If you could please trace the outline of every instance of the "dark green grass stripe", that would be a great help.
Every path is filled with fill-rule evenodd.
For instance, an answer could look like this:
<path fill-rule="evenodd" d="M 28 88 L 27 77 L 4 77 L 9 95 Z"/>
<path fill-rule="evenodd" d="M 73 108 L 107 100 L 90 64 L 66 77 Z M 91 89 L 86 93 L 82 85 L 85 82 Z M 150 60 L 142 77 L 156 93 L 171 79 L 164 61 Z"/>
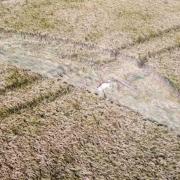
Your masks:
<path fill-rule="evenodd" d="M 57 99 L 58 97 L 63 96 L 69 93 L 73 90 L 72 86 L 67 86 L 69 87 L 63 88 L 62 87 L 55 92 L 48 92 L 44 94 L 42 94 L 35 98 L 30 101 L 20 104 L 19 105 L 8 108 L 4 108 L 0 109 L 0 119 L 4 119 L 4 118 L 8 117 L 13 114 L 17 114 L 21 112 L 21 110 L 26 109 L 32 108 L 35 107 L 44 102 L 51 102 Z"/>

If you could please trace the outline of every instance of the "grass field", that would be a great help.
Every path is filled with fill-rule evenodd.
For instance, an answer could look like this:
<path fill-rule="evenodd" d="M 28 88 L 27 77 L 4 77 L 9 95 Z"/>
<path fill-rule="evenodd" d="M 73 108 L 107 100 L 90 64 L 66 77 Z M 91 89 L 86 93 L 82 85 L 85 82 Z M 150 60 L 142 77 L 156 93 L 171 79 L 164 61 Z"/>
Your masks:
<path fill-rule="evenodd" d="M 156 177 L 158 179 L 179 179 L 179 168 L 177 165 L 180 159 L 179 152 L 180 145 L 179 138 L 172 133 L 168 132 L 167 128 L 145 120 L 141 115 L 125 107 L 113 104 L 86 91 L 81 90 L 65 83 L 55 80 L 49 80 L 38 75 L 27 72 L 22 72 L 18 69 L 1 65 L 1 72 L 5 70 L 1 75 L 1 81 L 4 85 L 4 90 L 0 97 L 0 140 L 1 144 L 0 149 L 0 165 L 1 170 L 0 179 L 108 179 L 152 179 Z M 21 74 L 18 80 L 14 77 L 14 72 Z M 27 80 L 24 85 L 24 74 Z M 13 88 L 9 88 L 9 82 Z M 32 79 L 36 79 L 32 84 Z"/>
<path fill-rule="evenodd" d="M 40 179 L 44 180 L 79 179 L 85 180 L 102 179 L 180 179 L 180 140 L 178 135 L 162 124 L 150 121 L 142 115 L 129 108 L 116 103 L 87 90 L 70 84 L 73 80 L 83 85 L 87 83 L 76 77 L 87 78 L 89 83 L 93 80 L 98 81 L 96 71 L 106 69 L 100 73 L 102 77 L 109 77 L 109 74 L 102 74 L 112 67 L 120 78 L 124 74 L 133 81 L 133 73 L 143 72 L 135 76 L 140 79 L 144 72 L 142 68 L 151 67 L 155 80 L 161 84 L 157 87 L 152 83 L 144 83 L 142 87 L 151 86 L 156 93 L 158 100 L 158 92 L 164 97 L 169 97 L 166 109 L 171 114 L 168 107 L 172 106 L 176 108 L 172 103 L 176 97 L 176 104 L 180 102 L 176 93 L 180 93 L 180 0 L 174 0 L 125 0 L 37 0 L 2 0 L 0 4 L 0 179 L 5 180 L 11 179 L 15 180 L 28 179 L 33 180 Z M 15 58 L 14 62 L 17 63 L 25 58 L 35 64 L 40 58 L 41 66 L 32 68 L 35 72 L 4 63 L 2 57 Z M 51 71 L 58 67 L 59 72 L 67 71 L 70 75 L 66 80 L 60 73 L 58 78 L 49 78 L 42 75 L 53 72 L 46 71 L 52 65 Z M 142 92 L 142 102 L 149 102 L 150 92 L 147 98 Z M 123 66 L 130 65 L 119 73 L 117 66 Z M 165 90 L 161 91 L 157 89 L 162 83 Z M 169 83 L 170 88 L 165 86 L 166 79 Z M 41 71 L 41 75 L 36 73 Z"/>
<path fill-rule="evenodd" d="M 144 1 L 140 0 L 136 1 L 130 0 L 126 1 L 120 0 L 107 1 L 97 0 L 91 1 L 85 0 L 79 1 L 51 0 L 41 0 L 37 1 L 31 0 L 26 1 L 22 0 L 18 1 L 14 0 L 15 1 L 2 1 L 0 8 L 0 26 L 6 29 L 11 29 L 17 31 L 21 31 L 39 33 L 46 33 L 74 39 L 77 41 L 84 41 L 98 44 L 105 47 L 110 47 L 120 49 L 129 48 L 125 50 L 127 54 L 132 54 L 132 48 L 136 50 L 134 55 L 144 59 L 145 55 L 146 62 L 151 65 L 171 81 L 177 89 L 180 89 L 180 83 L 179 79 L 180 73 L 180 61 L 174 62 L 173 58 L 168 58 L 168 62 L 165 60 L 159 60 L 163 56 L 170 55 L 174 48 L 179 52 L 180 26 L 180 2 L 177 0 L 166 1 L 158 0 L 154 2 L 146 0 Z M 175 52 L 177 59 L 179 59 L 179 54 Z M 149 54 L 154 56 L 149 60 Z M 154 58 L 155 55 L 161 57 Z"/>

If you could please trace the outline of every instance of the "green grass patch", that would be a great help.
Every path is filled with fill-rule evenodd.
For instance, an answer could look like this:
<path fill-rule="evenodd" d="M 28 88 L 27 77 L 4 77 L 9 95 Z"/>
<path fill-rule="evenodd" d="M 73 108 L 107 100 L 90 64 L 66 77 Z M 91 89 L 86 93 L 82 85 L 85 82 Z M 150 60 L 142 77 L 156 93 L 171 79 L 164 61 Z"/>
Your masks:
<path fill-rule="evenodd" d="M 9 70 L 8 75 L 5 79 L 5 89 L 10 90 L 12 90 L 17 88 L 21 88 L 27 85 L 32 83 L 40 78 L 41 77 L 37 75 L 33 76 L 29 75 L 26 71 L 19 71 L 19 70 L 15 68 L 11 68 L 7 70 L 8 72 Z"/>
<path fill-rule="evenodd" d="M 180 47 L 180 34 L 179 32 L 176 36 L 176 42 L 179 47 Z"/>
<path fill-rule="evenodd" d="M 36 97 L 29 101 L 25 102 L 21 104 L 16 105 L 12 107 L 5 107 L 0 109 L 0 118 L 5 118 L 11 115 L 12 114 L 17 114 L 21 112 L 21 110 L 35 107 L 41 103 L 45 101 L 47 102 L 51 102 L 53 101 L 60 96 L 66 95 L 66 94 L 70 93 L 72 89 L 71 90 L 71 86 L 66 87 L 68 88 L 62 88 L 60 87 L 56 92 L 52 92 L 50 91 L 44 94 L 41 94 L 37 97 Z"/>
<path fill-rule="evenodd" d="M 85 40 L 87 41 L 94 42 L 98 42 L 98 41 L 102 36 L 103 38 L 103 32 L 101 31 L 92 31 L 86 35 Z"/>
<path fill-rule="evenodd" d="M 167 74 L 166 77 L 171 85 L 179 92 L 180 92 L 180 80 L 178 76 L 171 74 Z"/>

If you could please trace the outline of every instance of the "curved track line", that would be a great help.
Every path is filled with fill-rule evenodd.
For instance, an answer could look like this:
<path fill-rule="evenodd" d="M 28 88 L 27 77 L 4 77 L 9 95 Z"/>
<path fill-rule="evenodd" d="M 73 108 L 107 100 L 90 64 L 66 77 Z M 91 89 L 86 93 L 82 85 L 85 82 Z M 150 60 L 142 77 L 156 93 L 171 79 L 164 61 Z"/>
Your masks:
<path fill-rule="evenodd" d="M 77 59 L 61 59 L 59 55 L 64 51 L 71 54 L 72 50 L 76 51 L 75 46 L 71 47 L 71 51 L 67 51 L 67 47 L 62 42 L 60 46 L 56 44 L 45 44 L 40 40 L 33 41 L 29 39 L 24 39 L 21 35 L 11 35 L 1 39 L 0 46 L 0 60 L 3 62 L 19 66 L 50 77 L 57 78 L 61 76 L 64 81 L 79 87 L 98 93 L 98 94 L 125 106 L 129 107 L 134 110 L 141 113 L 144 117 L 165 125 L 172 129 L 178 133 L 180 132 L 180 105 L 177 94 L 161 76 L 149 67 L 145 66 L 142 68 L 138 67 L 136 59 L 118 55 L 116 61 L 110 61 L 107 63 L 101 64 L 93 64 L 100 52 L 96 52 L 94 59 L 86 59 L 89 61 L 77 61 Z M 106 88 L 102 91 L 98 91 L 98 87 L 105 83 L 109 83 L 108 88 Z M 85 48 L 81 48 L 81 52 L 88 50 Z M 65 46 L 65 49 L 60 48 Z M 36 48 L 41 46 L 41 48 Z"/>

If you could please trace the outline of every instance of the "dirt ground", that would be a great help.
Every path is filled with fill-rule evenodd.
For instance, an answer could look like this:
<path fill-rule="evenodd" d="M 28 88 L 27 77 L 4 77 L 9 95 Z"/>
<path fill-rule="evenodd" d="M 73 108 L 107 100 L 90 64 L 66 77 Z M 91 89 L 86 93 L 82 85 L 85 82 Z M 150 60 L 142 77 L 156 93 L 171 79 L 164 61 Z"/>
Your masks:
<path fill-rule="evenodd" d="M 179 119 L 180 115 L 179 111 L 180 103 L 179 97 L 180 87 L 180 0 L 127 0 L 45 0 L 2 0 L 0 4 L 0 180 L 39 179 L 45 180 L 78 179 L 89 180 L 98 179 L 180 179 L 180 140 L 178 135 L 180 126 Z M 106 92 L 100 97 L 87 87 L 102 88 L 103 80 L 119 77 L 118 82 L 121 93 L 112 100 Z M 8 64 L 20 65 L 25 68 L 17 68 Z M 155 121 L 147 118 L 147 117 L 155 117 Z"/>

